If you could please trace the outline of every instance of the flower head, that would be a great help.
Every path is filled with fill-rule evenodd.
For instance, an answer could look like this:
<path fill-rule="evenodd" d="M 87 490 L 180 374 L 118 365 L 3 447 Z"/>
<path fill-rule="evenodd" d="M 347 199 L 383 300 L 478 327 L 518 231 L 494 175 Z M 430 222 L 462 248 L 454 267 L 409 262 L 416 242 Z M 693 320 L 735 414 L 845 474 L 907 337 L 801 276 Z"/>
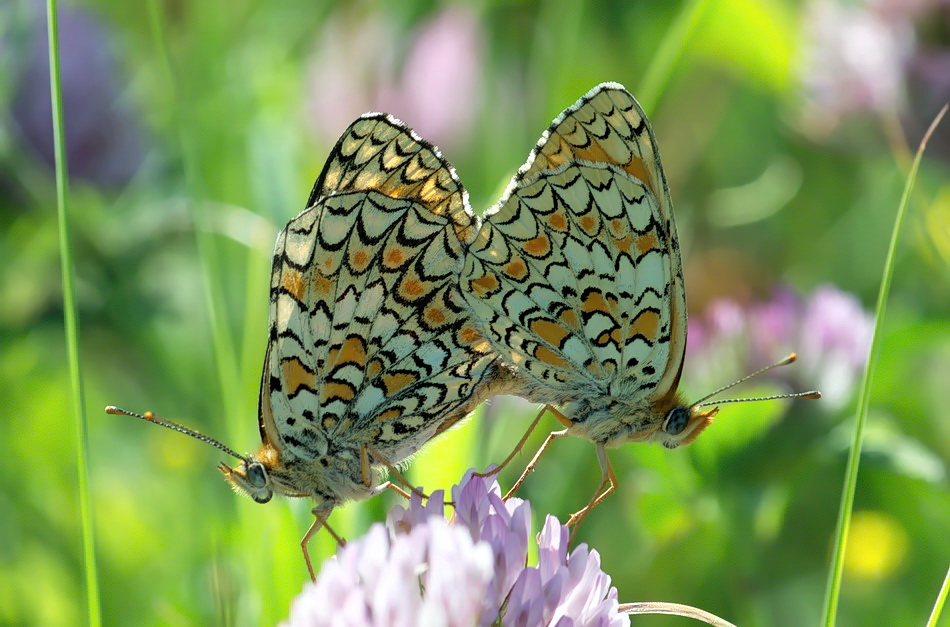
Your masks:
<path fill-rule="evenodd" d="M 374 524 L 366 535 L 350 542 L 334 557 L 324 563 L 316 582 L 308 584 L 292 605 L 289 625 L 404 625 L 429 624 L 452 625 L 534 624 L 627 625 L 629 620 L 618 611 L 617 593 L 608 576 L 600 568 L 600 555 L 583 544 L 568 552 L 568 528 L 549 515 L 538 538 L 538 566 L 526 566 L 530 536 L 530 504 L 517 498 L 502 500 L 498 483 L 469 472 L 452 491 L 456 513 L 446 521 L 442 492 L 433 493 L 426 504 L 413 495 L 408 508 L 396 507 L 390 514 L 386 525 Z"/>

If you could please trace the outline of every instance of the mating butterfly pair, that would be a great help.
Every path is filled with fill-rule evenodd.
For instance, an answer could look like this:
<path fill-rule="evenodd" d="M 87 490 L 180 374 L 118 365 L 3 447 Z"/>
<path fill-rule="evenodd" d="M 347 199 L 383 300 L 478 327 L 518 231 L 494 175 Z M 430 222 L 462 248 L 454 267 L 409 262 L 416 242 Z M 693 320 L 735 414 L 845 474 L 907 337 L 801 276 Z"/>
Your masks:
<path fill-rule="evenodd" d="M 439 151 L 399 121 L 385 114 L 366 114 L 352 124 L 335 145 L 303 211 L 278 235 L 270 284 L 270 326 L 258 408 L 262 446 L 255 456 L 244 456 L 199 433 L 147 413 L 145 418 L 211 443 L 242 461 L 239 467 L 219 466 L 232 486 L 264 504 L 275 494 L 316 499 L 315 520 L 303 541 L 305 560 L 313 576 L 306 544 L 337 504 L 379 493 L 384 473 L 463 418 L 481 401 L 496 394 L 516 394 L 549 407 L 567 428 L 550 436 L 577 435 L 594 442 L 605 481 L 581 515 L 607 495 L 616 482 L 604 449 L 632 441 L 659 441 L 671 448 L 693 441 L 718 411 L 684 403 L 676 394 L 683 363 L 687 321 L 684 282 L 669 192 L 652 130 L 640 106 L 621 85 L 606 82 L 594 88 L 551 123 L 497 205 L 480 221 L 470 210 L 467 193 Z"/>

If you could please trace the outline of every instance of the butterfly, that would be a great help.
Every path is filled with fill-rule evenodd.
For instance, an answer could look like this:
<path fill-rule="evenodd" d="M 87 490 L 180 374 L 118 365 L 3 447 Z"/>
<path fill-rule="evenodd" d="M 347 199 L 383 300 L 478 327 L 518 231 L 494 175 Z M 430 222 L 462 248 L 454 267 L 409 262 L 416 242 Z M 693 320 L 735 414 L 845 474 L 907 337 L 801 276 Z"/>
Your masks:
<path fill-rule="evenodd" d="M 509 386 L 521 397 L 546 405 L 531 427 L 549 409 L 566 428 L 551 434 L 513 489 L 518 487 L 552 439 L 570 434 L 594 442 L 603 480 L 591 502 L 570 519 L 575 522 L 616 488 L 617 481 L 605 450 L 630 442 L 659 442 L 668 448 L 689 444 L 711 423 L 719 408 L 705 409 L 706 402 L 687 403 L 677 391 L 683 367 L 687 330 L 686 294 L 679 246 L 668 185 L 653 131 L 641 107 L 623 85 L 603 82 L 554 119 L 496 205 L 487 212 L 476 238 L 467 249 L 459 286 L 480 331 L 511 370 Z"/>
<path fill-rule="evenodd" d="M 255 455 L 240 455 L 212 438 L 150 413 L 143 416 L 112 407 L 106 411 L 137 416 L 208 442 L 241 461 L 237 468 L 221 463 L 219 468 L 236 491 L 264 504 L 275 495 L 313 498 L 315 520 L 300 544 L 312 579 L 315 574 L 305 545 L 326 522 L 331 510 L 345 501 L 365 499 L 392 485 L 381 481 L 386 471 L 417 452 L 427 442 L 463 419 L 498 383 L 496 359 L 471 320 L 457 286 L 465 247 L 477 234 L 465 193 L 452 168 L 434 147 L 396 119 L 379 113 L 362 115 L 344 133 L 331 152 L 303 210 L 277 236 L 270 285 L 269 332 L 260 390 L 258 418 L 262 446 Z"/>

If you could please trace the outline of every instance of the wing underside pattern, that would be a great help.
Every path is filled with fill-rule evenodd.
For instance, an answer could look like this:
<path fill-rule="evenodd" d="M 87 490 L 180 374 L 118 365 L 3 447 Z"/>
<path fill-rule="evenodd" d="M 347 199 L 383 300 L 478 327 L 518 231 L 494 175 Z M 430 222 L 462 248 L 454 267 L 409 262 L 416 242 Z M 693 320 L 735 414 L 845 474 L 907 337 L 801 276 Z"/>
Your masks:
<path fill-rule="evenodd" d="M 462 186 L 436 149 L 389 116 L 370 114 L 356 121 L 338 142 L 312 192 L 309 207 L 278 236 L 272 273 L 269 347 L 262 388 L 262 432 L 270 434 L 269 425 L 297 457 L 314 459 L 329 454 L 337 445 L 369 444 L 393 463 L 416 451 L 448 420 L 456 420 L 478 401 L 476 395 L 490 368 L 489 344 L 477 334 L 456 287 L 463 247 L 473 236 L 473 221 Z"/>
<path fill-rule="evenodd" d="M 685 339 L 685 304 L 678 246 L 667 187 L 650 127 L 635 100 L 617 84 L 601 84 L 555 120 L 514 179 L 497 207 L 487 214 L 483 226 L 468 251 L 461 281 L 462 289 L 482 329 L 500 355 L 532 379 L 536 389 L 544 390 L 542 401 L 560 403 L 577 396 L 578 388 L 600 394 L 630 397 L 676 387 Z"/>

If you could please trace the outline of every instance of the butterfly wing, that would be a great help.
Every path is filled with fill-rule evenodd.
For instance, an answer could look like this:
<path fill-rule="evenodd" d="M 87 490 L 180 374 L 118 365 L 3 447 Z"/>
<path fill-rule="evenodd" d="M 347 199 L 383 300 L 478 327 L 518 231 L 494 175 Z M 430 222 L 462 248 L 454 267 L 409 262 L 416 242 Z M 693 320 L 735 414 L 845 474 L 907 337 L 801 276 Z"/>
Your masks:
<path fill-rule="evenodd" d="M 498 205 L 486 214 L 483 226 L 468 251 L 460 285 L 484 333 L 501 356 L 526 378 L 532 400 L 560 405 L 581 396 L 657 399 L 674 394 L 681 370 L 686 336 L 686 307 L 680 256 L 667 184 L 652 131 L 640 106 L 622 86 L 608 82 L 596 87 L 555 119 L 515 177 Z"/>
<path fill-rule="evenodd" d="M 464 247 L 475 235 L 465 191 L 436 148 L 421 139 L 399 121 L 382 114 L 367 114 L 350 126 L 334 148 L 312 192 L 306 210 L 290 222 L 277 239 L 271 282 L 269 347 L 264 369 L 260 408 L 262 436 L 302 459 L 318 459 L 341 447 L 356 448 L 365 443 L 394 463 L 417 451 L 439 429 L 463 416 L 481 399 L 477 395 L 490 366 L 489 345 L 474 331 L 456 286 Z"/>

